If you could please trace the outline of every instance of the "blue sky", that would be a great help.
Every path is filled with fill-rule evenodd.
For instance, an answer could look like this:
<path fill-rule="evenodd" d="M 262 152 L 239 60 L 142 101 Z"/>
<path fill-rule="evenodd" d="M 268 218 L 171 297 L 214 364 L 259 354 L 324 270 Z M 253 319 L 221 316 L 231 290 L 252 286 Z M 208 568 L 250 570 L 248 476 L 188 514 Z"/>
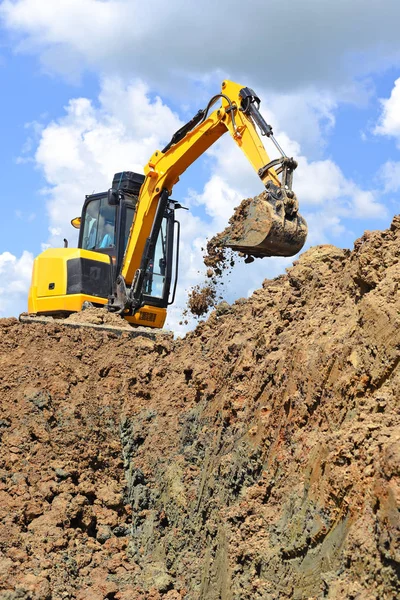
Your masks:
<path fill-rule="evenodd" d="M 400 209 L 398 194 L 400 186 L 400 83 L 400 46 L 397 29 L 400 16 L 400 3 L 390 0 L 335 0 L 268 0 L 247 2 L 245 13 L 241 13 L 242 2 L 221 0 L 217 5 L 209 0 L 194 4 L 176 0 L 166 6 L 159 0 L 153 0 L 151 15 L 148 3 L 124 0 L 2 0 L 0 4 L 0 128 L 1 134 L 0 159 L 3 215 L 0 240 L 0 316 L 16 315 L 25 309 L 32 259 L 47 245 L 60 245 L 64 236 L 74 242 L 70 219 L 78 214 L 85 194 L 109 188 L 113 173 L 122 169 L 140 170 L 155 149 L 159 148 L 181 124 L 207 103 L 225 77 L 255 88 L 262 98 L 261 108 L 284 148 L 300 160 L 294 187 L 310 227 L 309 244 L 328 243 L 349 248 L 365 229 L 385 228 Z M 183 215 L 183 252 L 179 298 L 169 317 L 169 325 L 177 330 L 188 288 L 201 281 L 201 250 L 205 238 L 224 226 L 234 206 L 244 197 L 262 192 L 257 177 L 226 135 L 208 154 L 191 167 L 174 190 L 174 197 L 190 207 L 190 214 Z M 239 265 L 236 275 L 225 288 L 229 300 L 246 295 L 261 285 L 263 279 L 280 274 L 291 261 L 266 259 L 249 266 Z M 271 26 L 268 21 L 285 22 L 285 28 Z"/>

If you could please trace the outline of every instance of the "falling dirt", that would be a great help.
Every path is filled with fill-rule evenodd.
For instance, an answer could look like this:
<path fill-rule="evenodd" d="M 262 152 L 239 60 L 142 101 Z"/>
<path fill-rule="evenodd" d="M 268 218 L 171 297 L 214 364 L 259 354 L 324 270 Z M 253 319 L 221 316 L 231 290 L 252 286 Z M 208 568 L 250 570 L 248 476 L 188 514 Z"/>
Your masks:
<path fill-rule="evenodd" d="M 218 247 L 218 242 L 216 235 L 207 243 L 207 250 L 204 256 L 204 263 L 207 268 L 203 283 L 192 287 L 189 292 L 186 307 L 183 312 L 183 318 L 190 314 L 195 317 L 202 317 L 208 313 L 211 309 L 216 307 L 219 300 L 223 299 L 222 287 L 223 285 L 223 274 L 229 275 L 237 260 L 238 255 L 228 248 L 222 248 Z"/>
<path fill-rule="evenodd" d="M 257 203 L 265 200 L 265 191 L 262 194 L 254 198 L 245 199 L 235 208 L 234 213 L 229 220 L 228 225 L 223 232 L 217 234 L 210 239 L 207 244 L 207 251 L 204 257 L 204 264 L 209 267 L 213 268 L 217 275 L 221 274 L 224 268 L 227 268 L 227 262 L 231 263 L 234 259 L 233 254 L 225 245 L 228 238 L 235 241 L 240 240 L 244 233 L 244 226 L 247 216 L 249 207 L 251 203 Z M 256 222 L 252 224 L 256 227 Z"/>
<path fill-rule="evenodd" d="M 231 240 L 240 240 L 244 232 L 244 225 L 248 213 L 248 209 L 251 203 L 256 204 L 265 201 L 265 192 L 254 198 L 245 199 L 236 207 L 227 227 L 224 231 L 215 235 L 207 241 L 206 250 L 203 259 L 204 264 L 207 268 L 204 283 L 195 286 L 189 290 L 187 304 L 184 313 L 184 317 L 189 313 L 196 317 L 201 317 L 205 315 L 213 308 L 217 305 L 217 296 L 219 295 L 222 282 L 223 275 L 231 270 L 235 265 L 239 257 L 246 256 L 241 252 L 235 252 L 225 245 L 228 238 Z"/>
<path fill-rule="evenodd" d="M 392 600 L 397 597 L 400 565 L 399 522 L 400 478 L 399 388 L 400 384 L 400 217 L 396 217 L 388 231 L 365 233 L 351 252 L 330 246 L 312 247 L 283 276 L 267 281 L 249 299 L 218 305 L 209 318 L 182 340 L 153 340 L 52 324 L 23 324 L 14 319 L 0 320 L 0 428 L 2 448 L 0 464 L 0 600 L 140 600 L 242 600 L 329 599 Z"/>
<path fill-rule="evenodd" d="M 213 283 L 202 286 L 194 286 L 189 293 L 188 297 L 187 306 L 190 313 L 195 316 L 202 316 L 207 313 L 209 309 L 215 305 L 216 301 L 216 290 L 215 285 Z"/>

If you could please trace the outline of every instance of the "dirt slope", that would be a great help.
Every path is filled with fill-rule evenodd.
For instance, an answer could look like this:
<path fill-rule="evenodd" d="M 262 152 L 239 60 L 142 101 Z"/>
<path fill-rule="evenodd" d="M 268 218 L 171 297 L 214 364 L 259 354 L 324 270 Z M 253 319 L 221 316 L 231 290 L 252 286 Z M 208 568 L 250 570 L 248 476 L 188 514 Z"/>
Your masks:
<path fill-rule="evenodd" d="M 393 599 L 398 591 L 399 562 L 400 440 L 399 426 L 400 350 L 400 218 L 396 217 L 389 231 L 368 233 L 356 242 L 353 253 L 322 245 L 303 254 L 287 275 L 268 282 L 249 299 L 221 305 L 185 339 L 157 341 L 50 325 L 22 324 L 12 319 L 0 320 L 0 599 L 178 599 L 201 600 L 315 598 Z"/>

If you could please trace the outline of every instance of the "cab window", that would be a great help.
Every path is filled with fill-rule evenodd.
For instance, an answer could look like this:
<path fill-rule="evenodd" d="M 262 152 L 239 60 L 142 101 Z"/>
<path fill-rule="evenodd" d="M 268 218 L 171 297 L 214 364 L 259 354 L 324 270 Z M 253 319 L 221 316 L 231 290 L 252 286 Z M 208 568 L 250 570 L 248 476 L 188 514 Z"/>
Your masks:
<path fill-rule="evenodd" d="M 106 197 L 91 200 L 86 206 L 84 221 L 84 225 L 82 241 L 82 248 L 89 250 L 97 250 L 115 247 L 115 227 L 116 207 L 108 205 L 107 197 Z"/>
<path fill-rule="evenodd" d="M 165 217 L 162 222 L 155 249 L 154 254 L 151 258 L 148 265 L 145 277 L 144 289 L 144 293 L 155 297 L 162 298 L 166 273 L 166 241 L 167 223 Z"/>

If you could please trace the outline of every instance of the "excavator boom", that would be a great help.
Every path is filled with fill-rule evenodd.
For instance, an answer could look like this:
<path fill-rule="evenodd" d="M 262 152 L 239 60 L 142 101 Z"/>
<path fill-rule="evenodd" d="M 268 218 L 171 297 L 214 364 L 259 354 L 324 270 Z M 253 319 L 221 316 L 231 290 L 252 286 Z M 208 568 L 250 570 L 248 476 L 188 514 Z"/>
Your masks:
<path fill-rule="evenodd" d="M 258 256 L 293 256 L 303 247 L 307 234 L 307 227 L 304 219 L 298 216 L 298 203 L 292 188 L 292 174 L 297 165 L 294 160 L 286 157 L 273 136 L 272 129 L 264 120 L 258 109 L 259 99 L 252 90 L 230 81 L 223 81 L 221 93 L 212 98 L 205 109 L 201 111 L 186 125 L 176 132 L 171 141 L 162 151 L 156 150 L 143 170 L 146 176 L 140 195 L 138 207 L 124 259 L 121 274 L 127 284 L 131 283 L 137 271 L 146 268 L 144 250 L 147 237 L 153 225 L 157 206 L 163 193 L 169 196 L 182 173 L 225 133 L 229 132 L 234 141 L 244 153 L 258 174 L 267 191 L 264 206 L 260 203 L 251 207 L 248 213 L 241 238 L 226 236 L 225 245 L 239 251 Z M 261 133 L 273 140 L 281 154 L 281 158 L 271 161 L 257 132 L 255 122 L 261 129 Z M 221 98 L 221 107 L 208 114 L 211 106 Z"/>

